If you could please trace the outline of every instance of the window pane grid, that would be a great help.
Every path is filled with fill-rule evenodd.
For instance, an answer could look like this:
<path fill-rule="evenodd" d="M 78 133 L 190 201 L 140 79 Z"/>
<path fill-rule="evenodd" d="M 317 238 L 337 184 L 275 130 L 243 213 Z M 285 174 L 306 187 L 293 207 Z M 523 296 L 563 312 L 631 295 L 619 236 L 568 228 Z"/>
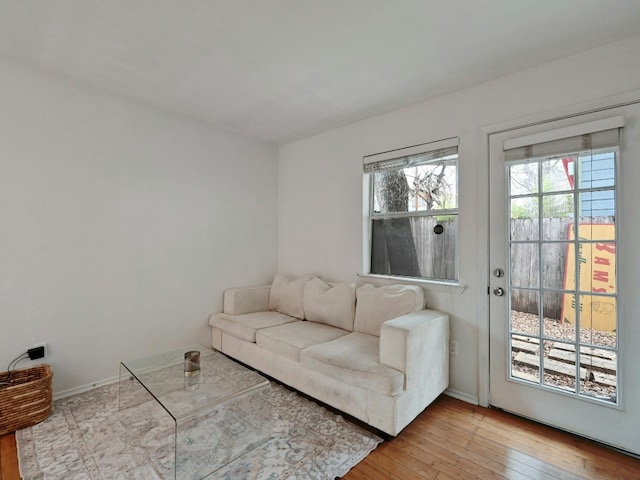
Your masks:
<path fill-rule="evenodd" d="M 615 152 L 598 153 L 578 156 L 563 155 L 553 158 L 540 158 L 506 163 L 509 218 L 511 223 L 509 258 L 511 269 L 509 281 L 511 320 L 509 324 L 511 360 L 510 378 L 581 397 L 617 404 L 617 323 L 615 311 L 615 270 L 611 256 L 615 251 Z M 528 317 L 529 325 L 523 327 L 517 318 Z M 614 323 L 607 326 L 602 322 L 612 314 Z M 563 272 L 562 285 L 552 273 Z M 566 250 L 565 261 L 556 252 Z M 561 297 L 560 312 L 556 305 Z M 536 345 L 535 349 L 527 352 L 531 345 Z"/>

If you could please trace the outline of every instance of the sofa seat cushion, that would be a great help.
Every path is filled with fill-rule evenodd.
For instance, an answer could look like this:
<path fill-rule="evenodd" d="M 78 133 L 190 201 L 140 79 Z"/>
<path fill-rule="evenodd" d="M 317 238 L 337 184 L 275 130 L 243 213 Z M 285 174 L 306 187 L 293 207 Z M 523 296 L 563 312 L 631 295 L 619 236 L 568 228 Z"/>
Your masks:
<path fill-rule="evenodd" d="M 362 333 L 354 332 L 332 341 L 312 346 L 302 351 L 300 355 L 300 364 L 338 380 L 390 396 L 398 395 L 404 389 L 404 376 L 402 372 L 379 363 L 379 337 Z"/>
<path fill-rule="evenodd" d="M 308 347 L 316 344 L 333 340 L 350 333 L 344 330 L 323 324 L 309 321 L 302 321 L 278 326 L 258 331 L 256 335 L 256 344 L 266 349 L 295 361 L 299 363 L 300 351 Z"/>
<path fill-rule="evenodd" d="M 274 311 L 266 311 L 237 315 L 232 315 L 223 313 L 212 315 L 209 322 L 211 326 L 219 329 L 237 338 L 254 343 L 256 342 L 256 332 L 262 329 L 301 321 L 296 318 Z"/>

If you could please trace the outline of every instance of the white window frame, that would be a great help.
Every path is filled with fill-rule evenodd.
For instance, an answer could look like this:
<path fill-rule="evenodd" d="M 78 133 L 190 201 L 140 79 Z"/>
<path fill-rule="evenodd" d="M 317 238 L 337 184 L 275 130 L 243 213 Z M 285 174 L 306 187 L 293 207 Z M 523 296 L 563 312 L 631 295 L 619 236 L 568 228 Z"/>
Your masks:
<path fill-rule="evenodd" d="M 459 194 L 457 201 L 457 208 L 429 211 L 383 214 L 373 214 L 374 197 L 373 174 L 375 170 L 372 166 L 378 163 L 391 163 L 396 159 L 456 147 L 459 153 L 459 136 L 441 140 L 364 156 L 363 163 L 363 272 L 360 276 L 368 281 L 373 281 L 377 283 L 404 283 L 421 285 L 425 288 L 452 293 L 462 293 L 466 288 L 459 282 L 459 278 L 455 280 L 444 280 L 421 277 L 413 277 L 371 273 L 371 258 L 372 224 L 374 218 L 381 218 L 427 216 L 436 216 L 454 214 L 459 217 Z M 456 231 L 456 270 L 460 276 L 459 264 L 460 244 L 458 231 Z M 456 171 L 456 193 L 459 185 L 459 160 Z"/>

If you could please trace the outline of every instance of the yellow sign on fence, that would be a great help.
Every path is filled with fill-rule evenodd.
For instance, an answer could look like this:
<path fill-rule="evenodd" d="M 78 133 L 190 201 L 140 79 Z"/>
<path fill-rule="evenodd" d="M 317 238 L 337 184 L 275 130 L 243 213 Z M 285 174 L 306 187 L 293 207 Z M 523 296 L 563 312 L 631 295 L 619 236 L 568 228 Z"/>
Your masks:
<path fill-rule="evenodd" d="M 616 331 L 616 297 L 605 296 L 596 294 L 616 293 L 615 275 L 616 269 L 616 259 L 615 244 L 610 241 L 615 238 L 615 224 L 580 224 L 578 228 L 578 268 L 580 281 L 578 291 L 580 319 L 581 329 L 591 328 L 602 331 Z M 575 244 L 571 242 L 568 247 L 564 282 L 566 290 L 575 290 L 576 267 Z M 576 295 L 567 293 L 563 295 L 562 316 L 565 323 L 576 324 Z M 571 227 L 569 239 L 574 240 L 573 229 Z"/>

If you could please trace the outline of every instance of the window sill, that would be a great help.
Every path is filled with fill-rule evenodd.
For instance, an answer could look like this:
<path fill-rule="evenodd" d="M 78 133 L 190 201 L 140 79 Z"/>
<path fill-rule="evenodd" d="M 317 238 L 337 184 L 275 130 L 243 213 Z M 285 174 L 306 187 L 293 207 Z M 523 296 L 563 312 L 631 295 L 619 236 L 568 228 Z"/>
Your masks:
<path fill-rule="evenodd" d="M 373 274 L 358 274 L 359 277 L 372 283 L 383 284 L 397 284 L 399 283 L 419 286 L 428 291 L 441 292 L 455 294 L 461 294 L 466 290 L 467 286 L 457 283 L 413 278 L 397 276 Z"/>

